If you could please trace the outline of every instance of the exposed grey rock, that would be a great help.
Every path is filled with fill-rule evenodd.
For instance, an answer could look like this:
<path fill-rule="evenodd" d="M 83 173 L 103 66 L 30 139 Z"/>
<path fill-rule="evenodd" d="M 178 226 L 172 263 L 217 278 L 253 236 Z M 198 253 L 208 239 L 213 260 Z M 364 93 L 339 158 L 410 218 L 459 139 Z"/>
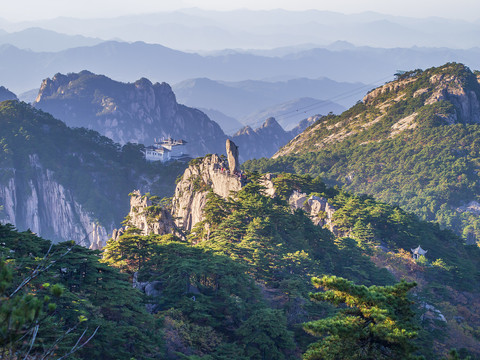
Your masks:
<path fill-rule="evenodd" d="M 288 200 L 290 205 L 293 210 L 298 209 L 303 209 L 308 215 L 314 224 L 329 228 L 335 235 L 339 232 L 333 223 L 333 216 L 336 210 L 331 204 L 329 204 L 326 198 L 313 195 L 307 199 L 307 194 L 294 191 L 291 195 Z"/>
<path fill-rule="evenodd" d="M 2 169 L 6 173 L 10 172 L 11 176 L 0 189 L 0 202 L 3 206 L 3 210 L 0 214 L 0 223 L 10 223 L 22 229 L 29 228 L 32 232 L 55 241 L 73 240 L 77 243 L 89 248 L 98 249 L 106 244 L 108 230 L 97 222 L 97 220 L 76 201 L 72 193 L 56 181 L 52 171 L 43 168 L 36 154 L 31 154 L 30 159 L 31 175 L 27 180 L 13 169 L 8 170 Z"/>
<path fill-rule="evenodd" d="M 440 310 L 436 308 L 432 305 L 422 301 L 421 306 L 422 306 L 424 311 L 425 311 L 421 316 L 421 320 L 427 319 L 438 320 L 443 322 L 447 322 L 447 321 L 445 317 Z"/>
<path fill-rule="evenodd" d="M 162 294 L 162 284 L 160 281 L 142 282 L 138 282 L 138 272 L 135 272 L 133 276 L 132 282 L 132 286 L 140 291 L 153 298 L 153 303 L 147 303 L 145 306 L 148 312 L 153 313 L 158 312 L 158 305 L 155 301 L 155 297 L 157 300 Z"/>
<path fill-rule="evenodd" d="M 175 225 L 172 216 L 168 210 L 159 206 L 151 207 L 154 205 L 150 199 L 146 196 L 142 196 L 139 190 L 136 190 L 131 193 L 130 202 L 130 211 L 128 215 L 128 226 L 132 226 L 141 230 L 143 235 L 148 235 L 153 234 L 162 235 L 176 232 L 175 231 Z M 120 230 L 117 233 L 119 237 L 124 231 Z"/>
<path fill-rule="evenodd" d="M 288 200 L 290 205 L 293 209 L 299 209 L 303 208 L 304 205 L 307 198 L 305 193 L 301 193 L 295 190 Z"/>
<path fill-rule="evenodd" d="M 143 78 L 133 83 L 123 83 L 115 81 L 105 76 L 97 75 L 87 71 L 65 75 L 57 74 L 52 78 L 44 79 L 35 102 L 34 106 L 50 113 L 70 126 L 83 127 L 95 130 L 121 144 L 129 142 L 147 144 L 152 144 L 155 138 L 170 137 L 187 141 L 186 152 L 194 157 L 210 153 L 223 151 L 221 143 L 227 138 L 218 124 L 208 118 L 203 112 L 177 103 L 176 98 L 169 84 L 165 83 L 157 83 L 153 84 L 147 79 Z"/>
<path fill-rule="evenodd" d="M 182 230 L 191 230 L 195 224 L 203 220 L 203 210 L 207 202 L 207 196 L 210 190 L 224 198 L 231 196 L 242 188 L 244 180 L 239 173 L 235 174 L 228 170 L 227 160 L 215 154 L 193 160 L 186 170 L 177 185 L 170 209 L 156 207 L 152 210 L 152 202 L 137 190 L 131 194 L 131 205 L 128 217 L 128 226 L 133 226 L 141 230 L 143 235 L 156 234 L 162 235 L 172 233 L 182 236 Z M 112 232 L 115 240 L 123 233 L 122 229 Z"/>
<path fill-rule="evenodd" d="M 215 154 L 206 156 L 202 159 L 198 159 L 187 168 L 181 180 L 177 185 L 172 203 L 172 214 L 177 226 L 186 230 L 191 230 L 195 224 L 203 220 L 203 210 L 207 201 L 207 196 L 210 189 L 216 194 L 224 198 L 227 198 L 242 188 L 243 182 L 242 177 L 231 173 L 228 169 L 227 161 Z"/>
<path fill-rule="evenodd" d="M 479 203 L 476 201 L 471 201 L 466 205 L 458 207 L 457 210 L 459 212 L 469 212 L 476 215 L 480 215 L 480 203 Z"/>
<path fill-rule="evenodd" d="M 437 74 L 430 77 L 430 82 L 435 88 L 433 94 L 425 101 L 425 105 L 432 104 L 439 101 L 446 100 L 452 103 L 455 108 L 455 112 L 452 116 L 447 118 L 447 123 L 454 123 L 461 119 L 464 122 L 473 124 L 480 123 L 480 103 L 475 91 L 470 90 L 465 88 L 458 77 L 454 75 L 441 74 Z"/>
<path fill-rule="evenodd" d="M 261 184 L 265 187 L 265 194 L 273 198 L 275 195 L 276 197 L 276 190 L 274 185 L 273 180 L 275 176 L 271 174 L 267 173 L 268 174 L 265 174 L 261 180 Z"/>
<path fill-rule="evenodd" d="M 238 148 L 232 140 L 228 139 L 226 141 L 226 150 L 229 167 L 230 173 L 238 173 L 240 170 L 239 157 L 239 153 Z"/>

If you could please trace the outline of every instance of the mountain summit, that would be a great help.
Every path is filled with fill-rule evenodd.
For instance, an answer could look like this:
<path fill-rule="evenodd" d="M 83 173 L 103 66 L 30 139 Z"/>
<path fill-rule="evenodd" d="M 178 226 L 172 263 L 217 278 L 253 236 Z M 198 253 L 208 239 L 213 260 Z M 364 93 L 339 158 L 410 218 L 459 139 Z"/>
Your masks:
<path fill-rule="evenodd" d="M 407 130 L 426 125 L 476 124 L 480 123 L 480 86 L 477 79 L 477 75 L 461 64 L 450 63 L 441 67 L 424 70 L 416 70 L 397 75 L 397 79 L 371 91 L 364 97 L 363 101 L 341 115 L 325 117 L 293 141 L 276 153 L 274 157 L 301 152 L 308 146 L 311 152 L 345 140 L 364 143 L 364 137 L 370 138 L 366 141 L 376 141 L 394 138 Z"/>
<path fill-rule="evenodd" d="M 42 84 L 34 106 L 50 113 L 62 120 L 69 126 L 84 127 L 95 130 L 117 142 L 124 144 L 128 142 L 149 144 L 154 142 L 154 138 L 169 137 L 187 140 L 189 154 L 193 156 L 203 155 L 208 152 L 218 151 L 215 145 L 224 141 L 207 141 L 213 139 L 225 140 L 225 136 L 218 124 L 210 120 L 205 114 L 198 110 L 177 103 L 175 95 L 167 83 L 153 83 L 143 77 L 134 83 L 124 83 L 115 81 L 103 75 L 97 75 L 87 71 L 83 71 L 79 73 L 57 74 L 52 78 L 45 79 Z"/>

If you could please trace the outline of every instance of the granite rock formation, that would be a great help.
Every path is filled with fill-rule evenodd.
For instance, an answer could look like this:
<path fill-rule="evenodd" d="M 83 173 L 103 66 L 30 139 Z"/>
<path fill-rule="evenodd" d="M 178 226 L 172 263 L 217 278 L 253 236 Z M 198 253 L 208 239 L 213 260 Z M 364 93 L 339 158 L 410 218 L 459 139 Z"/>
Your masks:
<path fill-rule="evenodd" d="M 227 161 L 223 158 L 215 154 L 206 156 L 202 159 L 197 159 L 190 164 L 176 188 L 172 204 L 172 214 L 176 222 L 177 226 L 186 230 L 191 230 L 195 224 L 203 219 L 203 209 L 207 201 L 207 196 L 210 190 L 216 194 L 225 198 L 230 196 L 242 188 L 242 177 L 229 171 Z"/>
<path fill-rule="evenodd" d="M 113 228 L 113 224 L 108 228 L 98 223 L 93 214 L 85 211 L 84 207 L 75 200 L 74 194 L 56 181 L 53 172 L 43 167 L 39 161 L 38 157 L 34 153 L 30 158 L 30 176 L 26 178 L 14 169 L 9 170 L 10 175 L 4 186 L 0 187 L 0 202 L 3 206 L 0 216 L 0 223 L 10 223 L 21 229 L 29 228 L 33 232 L 47 238 L 57 241 L 73 240 L 80 245 L 95 249 L 103 248 L 108 238 L 108 233 Z"/>
<path fill-rule="evenodd" d="M 135 143 L 152 144 L 155 138 L 170 137 L 187 141 L 187 151 L 192 157 L 201 156 L 207 153 L 219 153 L 224 150 L 219 146 L 226 137 L 218 124 L 208 118 L 203 112 L 177 103 L 176 98 L 169 84 L 165 83 L 157 83 L 153 84 L 147 79 L 143 78 L 133 83 L 124 83 L 115 81 L 105 76 L 97 75 L 87 71 L 83 71 L 79 73 L 72 73 L 67 75 L 57 74 L 52 78 L 45 79 L 42 84 L 33 106 L 50 113 L 64 122 L 69 126 L 89 128 L 95 130 L 121 144 L 129 142 Z"/>
<path fill-rule="evenodd" d="M 329 204 L 326 198 L 313 195 L 307 198 L 307 194 L 294 191 L 288 200 L 292 210 L 301 209 L 305 211 L 315 225 L 326 227 L 336 235 L 339 233 L 333 222 L 333 215 L 337 209 L 330 204 Z"/>
<path fill-rule="evenodd" d="M 230 172 L 233 173 L 237 173 L 240 171 L 239 154 L 238 148 L 232 140 L 228 139 L 227 138 L 226 145 L 226 150 L 229 168 Z"/>

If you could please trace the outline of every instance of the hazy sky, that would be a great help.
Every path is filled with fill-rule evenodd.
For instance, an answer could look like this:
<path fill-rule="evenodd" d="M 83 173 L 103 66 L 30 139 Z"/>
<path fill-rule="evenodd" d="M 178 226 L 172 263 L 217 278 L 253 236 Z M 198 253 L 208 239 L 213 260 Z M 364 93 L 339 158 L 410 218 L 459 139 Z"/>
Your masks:
<path fill-rule="evenodd" d="M 480 0 L 338 0 L 222 0 L 80 0 L 16 0 L 12 1 L 2 0 L 0 17 L 12 21 L 46 19 L 60 16 L 79 17 L 111 17 L 136 13 L 145 13 L 174 10 L 181 8 L 195 7 L 213 10 L 229 10 L 241 8 L 258 9 L 268 9 L 281 8 L 291 10 L 303 10 L 307 9 L 328 10 L 346 13 L 354 13 L 366 11 L 374 11 L 382 13 L 414 17 L 438 16 L 457 19 L 474 20 L 480 18 Z"/>

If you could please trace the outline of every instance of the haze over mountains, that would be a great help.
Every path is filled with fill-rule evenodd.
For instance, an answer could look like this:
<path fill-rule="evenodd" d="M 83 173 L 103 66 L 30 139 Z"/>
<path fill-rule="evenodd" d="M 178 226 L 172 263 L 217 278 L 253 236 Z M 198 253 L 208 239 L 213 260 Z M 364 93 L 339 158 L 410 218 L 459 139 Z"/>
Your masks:
<path fill-rule="evenodd" d="M 1 64 L 0 73 L 3 85 L 18 93 L 35 88 L 45 78 L 57 72 L 65 73 L 86 70 L 102 74 L 124 81 L 133 81 L 144 76 L 154 81 L 176 83 L 187 79 L 203 77 L 226 81 L 259 80 L 285 80 L 304 77 L 312 79 L 327 77 L 339 82 L 361 82 L 373 85 L 389 81 L 397 70 L 437 66 L 450 61 L 462 62 L 472 68 L 480 68 L 480 49 L 456 50 L 444 48 L 397 48 L 387 49 L 363 47 L 343 50 L 331 50 L 324 48 L 318 48 L 278 57 L 261 56 L 235 52 L 217 56 L 205 56 L 173 50 L 160 45 L 148 44 L 140 42 L 130 43 L 111 41 L 92 46 L 72 48 L 58 52 L 34 52 L 17 48 L 12 45 L 0 45 Z"/>
<path fill-rule="evenodd" d="M 356 102 L 359 94 L 365 91 L 369 87 L 361 83 L 345 83 L 337 82 L 327 78 L 312 79 L 302 78 L 292 79 L 285 81 L 259 81 L 252 80 L 236 82 L 215 81 L 205 78 L 197 78 L 184 81 L 174 85 L 173 89 L 179 102 L 195 107 L 205 107 L 209 109 L 215 109 L 226 115 L 234 118 L 246 125 L 258 125 L 259 120 L 271 117 L 276 117 L 284 128 L 292 129 L 301 120 L 305 118 L 304 110 L 308 110 L 308 114 L 326 114 L 330 112 L 339 113 Z M 308 97 L 316 99 L 304 100 Z M 294 114 L 298 108 L 302 110 Z M 317 99 L 324 99 L 329 101 L 321 101 Z M 216 114 L 212 114 L 214 121 Z M 285 114 L 285 119 L 281 118 Z"/>
<path fill-rule="evenodd" d="M 386 47 L 405 47 L 418 46 L 464 48 L 478 46 L 476 39 L 480 30 L 480 23 L 434 17 L 420 19 L 412 17 L 393 16 L 370 12 L 347 15 L 335 12 L 314 10 L 300 11 L 273 10 L 267 11 L 242 10 L 228 11 L 211 11 L 193 8 L 169 12 L 161 12 L 152 14 L 124 16 L 113 18 L 81 19 L 63 18 L 15 23 L 0 19 L 0 28 L 13 32 L 32 27 L 38 27 L 66 34 L 108 39 L 121 39 L 125 41 L 142 41 L 161 44 L 177 49 L 197 51 L 231 49 L 269 49 L 302 44 L 327 45 L 338 40 L 345 40 L 361 46 Z"/>
<path fill-rule="evenodd" d="M 40 28 L 34 27 L 11 33 L 0 31 L 0 44 L 10 44 L 22 49 L 28 49 L 40 52 L 51 51 L 53 52 L 81 46 L 92 46 L 104 41 L 97 38 L 90 38 L 79 35 L 68 35 Z"/>
<path fill-rule="evenodd" d="M 188 9 L 171 12 L 110 18 L 88 19 L 59 18 L 47 20 L 14 23 L 0 19 L 0 52 L 1 57 L 0 76 L 2 84 L 17 93 L 35 88 L 45 78 L 57 72 L 67 73 L 87 70 L 123 81 L 132 81 L 145 76 L 153 81 L 175 83 L 194 78 L 205 77 L 215 80 L 229 81 L 258 80 L 283 80 L 301 77 L 313 79 L 325 76 L 337 81 L 356 82 L 378 85 L 398 70 L 438 66 L 449 61 L 461 62 L 473 68 L 480 68 L 477 38 L 480 33 L 480 23 L 438 18 L 412 18 L 391 16 L 371 12 L 351 15 L 315 10 L 297 12 L 281 10 L 261 11 L 243 10 L 219 12 L 196 9 Z"/>

